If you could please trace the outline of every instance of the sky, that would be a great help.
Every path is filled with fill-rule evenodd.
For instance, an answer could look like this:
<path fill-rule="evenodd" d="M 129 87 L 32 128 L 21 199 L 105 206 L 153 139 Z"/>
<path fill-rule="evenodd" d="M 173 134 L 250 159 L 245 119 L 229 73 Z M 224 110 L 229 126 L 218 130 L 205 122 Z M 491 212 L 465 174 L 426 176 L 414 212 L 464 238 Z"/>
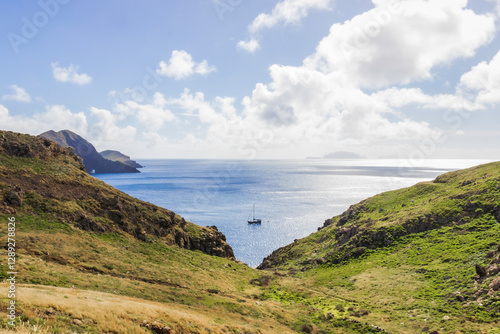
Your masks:
<path fill-rule="evenodd" d="M 185 0 L 107 0 L 0 1 L 0 129 L 37 135 L 46 131 L 69 129 L 89 140 L 99 150 L 114 149 L 136 158 L 291 159 L 321 157 L 331 152 L 348 151 L 370 158 L 398 157 L 414 161 L 437 158 L 500 159 L 500 0 Z"/>

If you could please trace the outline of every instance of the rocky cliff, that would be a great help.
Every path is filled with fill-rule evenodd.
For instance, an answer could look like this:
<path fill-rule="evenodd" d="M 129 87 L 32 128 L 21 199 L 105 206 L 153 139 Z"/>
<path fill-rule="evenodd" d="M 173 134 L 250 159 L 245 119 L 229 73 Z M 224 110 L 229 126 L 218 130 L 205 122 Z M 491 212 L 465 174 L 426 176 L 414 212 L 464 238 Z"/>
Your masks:
<path fill-rule="evenodd" d="M 93 172 L 98 173 L 138 173 L 139 171 L 134 167 L 127 165 L 120 161 L 112 161 L 105 158 L 99 154 L 93 145 L 82 137 L 68 130 L 64 130 L 57 132 L 51 130 L 39 135 L 40 137 L 54 141 L 62 147 L 71 147 L 76 155 L 82 158 L 85 169 L 89 173 Z"/>
<path fill-rule="evenodd" d="M 143 168 L 143 166 L 138 163 L 130 158 L 130 156 L 124 154 L 118 151 L 112 150 L 106 150 L 98 153 L 106 159 L 113 161 L 119 161 L 125 164 L 134 168 Z"/>

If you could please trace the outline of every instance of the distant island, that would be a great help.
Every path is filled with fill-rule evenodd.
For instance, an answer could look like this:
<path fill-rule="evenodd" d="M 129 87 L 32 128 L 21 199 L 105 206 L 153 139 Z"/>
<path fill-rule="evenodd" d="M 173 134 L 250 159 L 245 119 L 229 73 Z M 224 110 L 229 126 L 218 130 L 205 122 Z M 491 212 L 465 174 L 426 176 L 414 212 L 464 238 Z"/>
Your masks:
<path fill-rule="evenodd" d="M 353 152 L 342 151 L 338 151 L 336 152 L 330 153 L 325 155 L 323 158 L 324 159 L 365 159 L 365 157 Z"/>
<path fill-rule="evenodd" d="M 140 164 L 133 160 L 131 160 L 130 156 L 124 154 L 118 151 L 112 150 L 106 150 L 98 153 L 106 159 L 113 161 L 118 161 L 123 163 L 134 168 L 142 168 L 145 166 L 140 165 Z"/>
<path fill-rule="evenodd" d="M 134 167 L 119 161 L 115 161 L 109 160 L 100 155 L 92 144 L 74 132 L 68 130 L 64 130 L 57 132 L 51 130 L 38 135 L 41 137 L 55 142 L 62 147 L 72 147 L 75 154 L 82 158 L 85 169 L 88 173 L 138 173 L 141 172 Z"/>

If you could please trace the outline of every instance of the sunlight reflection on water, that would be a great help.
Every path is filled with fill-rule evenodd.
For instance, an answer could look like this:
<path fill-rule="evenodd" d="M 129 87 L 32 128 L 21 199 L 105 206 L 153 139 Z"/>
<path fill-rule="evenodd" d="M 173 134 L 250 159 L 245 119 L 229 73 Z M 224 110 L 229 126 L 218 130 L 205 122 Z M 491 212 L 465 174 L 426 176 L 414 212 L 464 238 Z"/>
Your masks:
<path fill-rule="evenodd" d="M 238 259 L 254 267 L 274 250 L 316 231 L 325 220 L 346 210 L 350 205 L 381 192 L 410 186 L 422 181 L 428 181 L 445 172 L 477 165 L 486 161 L 468 160 L 426 160 L 419 166 L 401 170 L 399 160 L 349 160 L 255 161 L 194 160 L 140 160 L 140 164 L 147 166 L 138 174 L 101 174 L 96 177 L 133 196 L 174 211 L 190 221 L 203 226 L 216 225 L 226 236 Z M 246 223 L 254 203 L 256 207 L 256 218 L 262 218 L 262 225 L 251 225 Z M 235 172 L 227 173 L 228 164 L 238 167 Z"/>

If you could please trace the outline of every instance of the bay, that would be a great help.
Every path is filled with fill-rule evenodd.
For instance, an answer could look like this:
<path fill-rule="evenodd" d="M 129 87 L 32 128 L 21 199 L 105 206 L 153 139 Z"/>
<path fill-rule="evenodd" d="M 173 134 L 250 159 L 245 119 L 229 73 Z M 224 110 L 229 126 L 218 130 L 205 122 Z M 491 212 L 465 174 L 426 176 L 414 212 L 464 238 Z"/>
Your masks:
<path fill-rule="evenodd" d="M 187 220 L 202 226 L 215 226 L 226 235 L 228 243 L 233 247 L 236 258 L 254 268 L 272 251 L 316 231 L 328 219 L 345 211 L 349 206 L 378 193 L 410 186 L 423 181 L 428 181 L 445 172 L 470 167 L 487 161 L 481 160 L 424 160 L 417 163 L 397 160 L 255 160 L 251 161 L 231 160 L 138 160 L 144 167 L 139 174 L 95 174 L 97 178 L 132 196 L 176 212 Z M 263 220 L 261 225 L 247 224 L 254 204 L 256 209 L 255 217 Z"/>

